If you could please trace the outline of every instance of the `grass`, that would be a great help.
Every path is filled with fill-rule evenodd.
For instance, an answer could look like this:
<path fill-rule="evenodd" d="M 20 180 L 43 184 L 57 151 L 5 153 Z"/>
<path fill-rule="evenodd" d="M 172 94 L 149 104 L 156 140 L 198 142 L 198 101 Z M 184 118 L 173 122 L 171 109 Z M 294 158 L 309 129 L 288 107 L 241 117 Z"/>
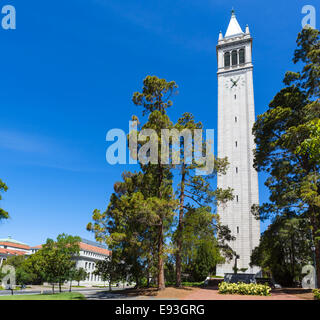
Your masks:
<path fill-rule="evenodd" d="M 19 287 L 16 287 L 12 290 L 14 291 L 18 291 L 22 289 Z M 6 291 L 8 290 L 2 287 L 0 287 L 0 291 Z"/>
<path fill-rule="evenodd" d="M 200 282 L 182 282 L 182 286 L 191 287 L 195 287 L 202 286 L 204 283 L 204 281 Z"/>
<path fill-rule="evenodd" d="M 68 293 L 70 292 L 63 292 L 65 293 L 49 294 L 28 295 L 16 295 L 4 296 L 0 296 L 0 300 L 85 300 L 85 298 L 82 294 L 74 292 Z"/>

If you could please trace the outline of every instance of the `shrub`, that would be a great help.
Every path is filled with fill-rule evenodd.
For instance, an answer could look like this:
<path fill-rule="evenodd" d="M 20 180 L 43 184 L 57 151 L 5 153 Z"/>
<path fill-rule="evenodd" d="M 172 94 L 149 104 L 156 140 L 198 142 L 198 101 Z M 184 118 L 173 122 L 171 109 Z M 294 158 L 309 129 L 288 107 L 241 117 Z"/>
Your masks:
<path fill-rule="evenodd" d="M 222 294 L 231 294 L 250 295 L 269 296 L 270 294 L 271 289 L 268 285 L 258 284 L 247 284 L 239 282 L 240 283 L 231 283 L 221 282 L 219 285 L 219 293 Z"/>
<path fill-rule="evenodd" d="M 320 300 L 320 289 L 314 289 L 313 291 L 314 297 L 316 300 Z"/>

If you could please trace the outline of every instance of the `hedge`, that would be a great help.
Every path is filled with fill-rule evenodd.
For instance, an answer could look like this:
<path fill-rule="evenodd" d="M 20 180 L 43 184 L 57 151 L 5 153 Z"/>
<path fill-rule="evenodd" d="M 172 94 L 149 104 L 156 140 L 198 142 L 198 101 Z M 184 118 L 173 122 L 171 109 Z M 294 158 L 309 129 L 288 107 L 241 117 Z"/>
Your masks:
<path fill-rule="evenodd" d="M 313 291 L 314 297 L 316 300 L 320 300 L 320 289 L 314 289 Z"/>
<path fill-rule="evenodd" d="M 219 284 L 219 293 L 222 294 L 230 294 L 251 295 L 268 296 L 272 295 L 270 294 L 271 288 L 267 285 L 250 283 L 252 284 L 247 284 L 239 282 L 240 283 L 229 283 L 223 282 Z"/>

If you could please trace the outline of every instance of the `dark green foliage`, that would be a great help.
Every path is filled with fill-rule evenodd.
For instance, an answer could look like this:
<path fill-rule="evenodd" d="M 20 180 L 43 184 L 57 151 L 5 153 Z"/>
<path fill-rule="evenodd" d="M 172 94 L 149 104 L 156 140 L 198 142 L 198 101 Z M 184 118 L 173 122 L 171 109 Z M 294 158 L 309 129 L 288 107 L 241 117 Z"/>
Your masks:
<path fill-rule="evenodd" d="M 319 90 L 320 76 L 320 34 L 319 30 L 309 28 L 304 30 L 298 35 L 297 42 L 298 47 L 294 56 L 294 63 L 300 63 L 303 69 L 299 72 L 287 72 L 284 81 L 286 87 L 276 94 L 267 111 L 258 117 L 253 129 L 256 145 L 254 165 L 260 171 L 266 171 L 269 175 L 266 184 L 270 192 L 270 201 L 252 209 L 253 213 L 262 220 L 282 215 L 287 217 L 297 215 L 305 220 L 309 227 L 312 234 L 312 240 L 316 248 L 316 260 L 320 262 L 320 158 L 317 154 L 320 142 L 319 136 L 320 130 L 316 129 L 320 118 L 320 94 Z M 320 264 L 317 263 L 317 277 L 320 284 Z"/>
<path fill-rule="evenodd" d="M 300 282 L 302 276 L 301 271 L 303 266 L 310 263 L 312 261 L 311 242 L 311 237 L 310 230 L 305 220 L 296 216 L 278 216 L 275 220 L 262 235 L 259 247 L 255 248 L 251 257 L 251 264 L 260 266 L 265 275 L 269 277 L 273 277 L 275 281 L 283 286 L 294 286 L 296 282 Z"/>
<path fill-rule="evenodd" d="M 15 268 L 16 276 L 16 282 L 18 285 L 37 284 L 37 280 L 38 280 L 37 274 L 36 274 L 30 270 L 29 269 L 26 263 L 26 261 L 28 257 L 24 256 L 12 256 L 7 259 L 4 263 L 4 265 L 10 265 L 14 267 Z"/>
<path fill-rule="evenodd" d="M 120 261 L 115 258 L 111 256 L 101 261 L 96 262 L 96 268 L 94 274 L 101 276 L 102 280 L 104 281 L 108 281 L 109 285 L 109 289 L 111 292 L 112 288 L 112 283 L 126 280 L 127 270 L 126 271 L 126 266 L 124 261 Z"/>
<path fill-rule="evenodd" d="M 212 241 L 213 242 L 205 241 L 201 241 L 196 251 L 195 259 L 192 265 L 192 277 L 195 282 L 203 281 L 210 275 L 214 274 L 216 265 L 222 260 L 220 256 L 218 247 L 216 243 Z"/>
<path fill-rule="evenodd" d="M 4 182 L 0 179 L 0 200 L 2 200 L 2 197 L 1 192 L 7 192 L 8 188 Z M 3 219 L 8 219 L 9 217 L 9 216 L 8 212 L 7 212 L 1 208 L 0 209 L 0 220 Z"/>
<path fill-rule="evenodd" d="M 146 135 L 146 140 L 138 141 L 138 154 L 146 149 L 150 151 L 153 146 L 157 152 L 158 158 L 140 164 L 141 172 L 123 172 L 122 181 L 115 183 L 113 193 L 106 211 L 95 210 L 92 217 L 94 222 L 87 225 L 87 229 L 94 232 L 97 241 L 106 242 L 112 251 L 114 259 L 125 263 L 127 276 L 139 286 L 144 285 L 142 279 L 147 279 L 147 285 L 150 285 L 149 280 L 156 281 L 159 290 L 165 289 L 165 273 L 168 278 L 172 279 L 173 272 L 177 271 L 177 285 L 181 284 L 182 256 L 187 247 L 192 241 L 194 246 L 189 249 L 195 251 L 200 240 L 212 242 L 213 246 L 218 246 L 213 234 L 221 234 L 223 239 L 227 237 L 231 240 L 230 234 L 226 228 L 219 225 L 217 217 L 212 212 L 211 205 L 232 199 L 232 190 L 213 190 L 210 185 L 213 177 L 217 172 L 224 173 L 228 164 L 227 159 L 218 159 L 210 158 L 214 164 L 214 174 L 206 177 L 195 175 L 195 169 L 203 167 L 194 163 L 187 166 L 183 158 L 183 151 L 186 146 L 181 141 L 181 166 L 161 162 L 161 147 L 163 142 L 161 134 L 163 129 L 182 131 L 184 128 L 191 129 L 202 129 L 202 123 L 196 123 L 191 113 L 185 113 L 174 126 L 167 113 L 168 107 L 172 106 L 171 97 L 176 93 L 177 87 L 174 81 L 169 82 L 154 76 L 149 76 L 144 80 L 142 91 L 134 93 L 133 98 L 134 105 L 143 106 L 143 115 L 148 117 L 144 123 L 140 123 L 137 116 L 131 117 L 138 122 L 137 131 L 131 132 L 128 136 L 128 142 L 136 135 L 142 134 L 143 130 L 152 129 L 157 133 L 157 137 L 152 139 Z M 185 218 L 189 213 L 198 209 L 206 211 L 208 229 L 205 233 L 212 233 L 208 239 L 197 233 L 199 240 L 190 239 L 183 245 L 184 239 L 188 237 L 190 233 L 184 233 L 184 225 L 192 222 Z M 183 177 L 175 193 L 173 186 L 174 172 Z M 178 228 L 175 233 L 174 217 L 178 211 Z M 135 150 L 130 150 L 133 159 L 137 156 Z M 172 159 L 172 151 L 168 157 Z M 176 266 L 172 268 L 175 260 Z M 145 153 L 147 159 L 149 153 Z"/>
<path fill-rule="evenodd" d="M 57 236 L 57 240 L 47 239 L 47 241 L 39 251 L 32 255 L 25 261 L 28 269 L 46 282 L 51 283 L 54 293 L 54 284 L 58 282 L 60 291 L 61 293 L 61 287 L 64 282 L 70 280 L 70 273 L 74 268 L 76 263 L 74 258 L 78 256 L 80 251 L 79 244 L 81 238 L 63 234 Z"/>

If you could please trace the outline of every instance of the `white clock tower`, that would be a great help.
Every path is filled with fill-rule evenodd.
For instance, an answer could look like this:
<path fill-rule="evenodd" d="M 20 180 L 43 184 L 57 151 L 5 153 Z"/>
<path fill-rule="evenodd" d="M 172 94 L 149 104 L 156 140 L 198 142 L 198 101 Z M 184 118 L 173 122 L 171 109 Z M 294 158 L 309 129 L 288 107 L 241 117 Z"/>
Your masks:
<path fill-rule="evenodd" d="M 248 26 L 243 33 L 233 10 L 231 18 L 225 37 L 220 33 L 217 47 L 218 71 L 218 158 L 227 157 L 230 164 L 226 175 L 218 175 L 218 187 L 225 189 L 229 187 L 234 190 L 234 200 L 218 207 L 218 212 L 221 224 L 228 226 L 236 240 L 229 243 L 230 247 L 236 252 L 237 258 L 217 266 L 217 275 L 222 276 L 226 273 L 234 273 L 235 262 L 239 273 L 259 273 L 259 268 L 249 266 L 252 250 L 259 245 L 260 233 L 260 224 L 251 213 L 251 205 L 259 203 L 258 180 L 257 172 L 253 167 L 253 151 L 255 147 L 252 129 L 255 120 L 253 80 L 252 47 L 252 40 Z"/>

